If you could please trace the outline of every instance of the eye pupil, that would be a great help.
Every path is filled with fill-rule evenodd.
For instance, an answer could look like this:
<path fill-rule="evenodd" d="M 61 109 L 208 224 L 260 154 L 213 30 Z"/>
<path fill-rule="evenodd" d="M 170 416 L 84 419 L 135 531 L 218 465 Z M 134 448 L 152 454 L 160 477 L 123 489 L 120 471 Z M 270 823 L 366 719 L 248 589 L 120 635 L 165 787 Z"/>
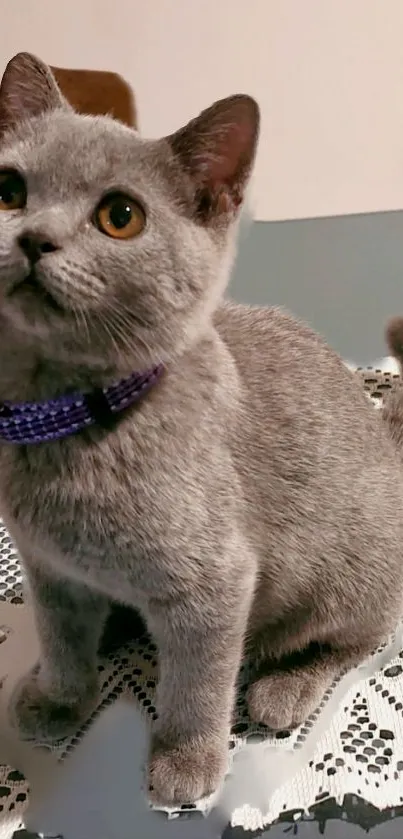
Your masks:
<path fill-rule="evenodd" d="M 128 225 L 132 218 L 132 209 L 129 204 L 123 200 L 116 200 L 111 206 L 109 214 L 110 220 L 113 226 L 118 230 L 122 229 Z"/>
<path fill-rule="evenodd" d="M 16 194 L 16 190 L 14 185 L 11 179 L 9 181 L 0 186 L 0 199 L 5 203 L 12 203 L 14 199 Z"/>
<path fill-rule="evenodd" d="M 7 210 L 20 209 L 25 206 L 26 200 L 26 188 L 24 180 L 18 173 L 10 171 L 0 171 L 0 210 Z"/>
<path fill-rule="evenodd" d="M 112 238 L 123 240 L 131 239 L 139 235 L 144 229 L 146 222 L 146 218 L 144 210 L 142 206 L 137 200 L 122 192 L 116 192 L 105 195 L 95 210 L 93 218 L 93 223 L 98 227 L 99 231 L 107 235 Z"/>

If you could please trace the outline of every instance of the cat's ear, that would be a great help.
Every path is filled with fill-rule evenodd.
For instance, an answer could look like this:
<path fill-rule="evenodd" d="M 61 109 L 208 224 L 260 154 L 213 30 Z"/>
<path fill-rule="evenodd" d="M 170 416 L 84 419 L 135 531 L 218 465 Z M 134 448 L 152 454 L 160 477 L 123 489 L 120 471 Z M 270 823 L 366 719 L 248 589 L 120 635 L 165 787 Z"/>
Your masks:
<path fill-rule="evenodd" d="M 28 53 L 19 53 L 8 62 L 0 86 L 0 136 L 24 120 L 58 108 L 71 109 L 61 92 L 49 67 L 34 56 Z"/>
<path fill-rule="evenodd" d="M 208 221 L 218 215 L 234 213 L 242 203 L 255 156 L 259 131 L 260 114 L 258 105 L 253 98 L 246 95 L 235 95 L 214 104 L 173 135 L 167 138 L 175 155 L 180 161 L 183 168 L 191 178 L 194 186 L 195 210 L 201 221 Z"/>

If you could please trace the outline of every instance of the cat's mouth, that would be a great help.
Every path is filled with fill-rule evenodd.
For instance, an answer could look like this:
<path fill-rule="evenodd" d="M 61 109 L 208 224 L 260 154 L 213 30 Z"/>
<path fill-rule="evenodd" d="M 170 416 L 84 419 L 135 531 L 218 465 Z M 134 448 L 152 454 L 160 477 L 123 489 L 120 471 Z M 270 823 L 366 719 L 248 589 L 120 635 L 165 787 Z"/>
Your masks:
<path fill-rule="evenodd" d="M 21 294 L 26 294 L 34 297 L 41 302 L 59 313 L 63 311 L 63 308 L 44 284 L 38 276 L 34 268 L 33 268 L 26 277 L 14 284 L 7 295 L 11 299 Z"/>

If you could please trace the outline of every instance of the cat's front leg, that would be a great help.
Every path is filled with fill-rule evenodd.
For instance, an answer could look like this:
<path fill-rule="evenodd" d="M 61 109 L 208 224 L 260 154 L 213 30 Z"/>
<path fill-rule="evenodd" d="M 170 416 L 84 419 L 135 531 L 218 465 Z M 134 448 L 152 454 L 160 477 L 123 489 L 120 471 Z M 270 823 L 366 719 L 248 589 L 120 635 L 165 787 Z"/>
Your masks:
<path fill-rule="evenodd" d="M 197 602 L 189 597 L 189 602 L 157 606 L 150 615 L 150 628 L 159 648 L 160 662 L 160 674 L 157 692 L 157 707 L 158 719 L 152 734 L 148 773 L 151 800 L 158 805 L 175 806 L 191 802 L 215 792 L 224 778 L 228 759 L 228 742 L 234 698 L 234 690 L 239 669 L 252 590 L 251 582 L 245 579 L 239 586 L 237 592 L 219 591 L 219 585 L 213 596 Z"/>
<path fill-rule="evenodd" d="M 45 571 L 26 558 L 24 563 L 27 571 L 40 646 L 40 657 L 36 666 L 21 679 L 11 695 L 9 713 L 11 722 L 18 730 L 22 738 L 49 742 L 58 740 L 74 733 L 96 705 L 99 694 L 96 653 L 108 609 L 108 601 L 84 586 L 57 577 L 53 572 Z"/>

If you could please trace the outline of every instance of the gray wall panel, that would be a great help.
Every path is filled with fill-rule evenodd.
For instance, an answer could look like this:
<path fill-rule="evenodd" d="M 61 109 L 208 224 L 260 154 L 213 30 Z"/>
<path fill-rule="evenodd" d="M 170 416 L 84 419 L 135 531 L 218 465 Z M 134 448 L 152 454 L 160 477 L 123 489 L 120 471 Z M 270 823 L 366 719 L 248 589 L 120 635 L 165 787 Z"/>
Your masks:
<path fill-rule="evenodd" d="M 361 363 L 368 363 L 386 354 L 383 338 L 384 323 L 391 314 L 403 312 L 403 212 L 374 214 L 279 222 L 254 222 L 247 231 L 242 231 L 239 254 L 230 289 L 231 296 L 240 301 L 256 304 L 282 304 L 310 323 L 347 359 Z"/>

